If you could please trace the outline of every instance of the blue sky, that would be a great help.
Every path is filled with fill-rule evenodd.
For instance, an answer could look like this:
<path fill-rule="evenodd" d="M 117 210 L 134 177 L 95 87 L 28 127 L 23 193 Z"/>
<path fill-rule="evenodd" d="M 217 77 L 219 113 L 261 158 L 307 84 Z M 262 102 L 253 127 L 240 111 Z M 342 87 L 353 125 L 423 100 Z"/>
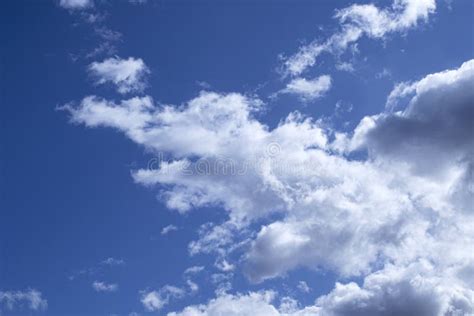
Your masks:
<path fill-rule="evenodd" d="M 2 2 L 1 94 L 0 315 L 168 315 L 313 315 L 468 315 L 474 308 L 472 229 L 473 103 L 474 7 L 471 1 L 418 0 L 361 2 L 347 1 L 170 1 L 42 0 Z M 202 174 L 182 175 L 183 170 L 165 171 L 167 165 L 195 167 L 200 160 L 212 163 L 218 158 L 227 158 L 238 165 L 258 161 L 257 170 L 249 170 L 242 175 Z M 361 32 L 345 44 L 337 36 Z M 302 51 L 310 62 L 299 68 Z M 303 173 L 288 171 L 303 166 Z"/>

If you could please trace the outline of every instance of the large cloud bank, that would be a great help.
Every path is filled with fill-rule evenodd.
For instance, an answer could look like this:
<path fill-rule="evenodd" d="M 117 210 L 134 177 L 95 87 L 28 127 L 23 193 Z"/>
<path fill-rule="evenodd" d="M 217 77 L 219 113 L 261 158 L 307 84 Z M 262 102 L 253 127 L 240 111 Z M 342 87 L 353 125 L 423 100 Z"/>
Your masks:
<path fill-rule="evenodd" d="M 389 311 L 399 315 L 465 315 L 473 312 L 474 265 L 473 189 L 472 171 L 473 167 L 474 59 L 457 68 L 429 75 L 419 81 L 398 85 L 390 96 L 387 111 L 364 119 L 352 133 L 332 133 L 320 122 L 293 112 L 273 130 L 255 118 L 264 105 L 257 99 L 236 93 L 224 94 L 203 91 L 195 98 L 179 106 L 156 106 L 149 96 L 116 102 L 92 96 L 86 97 L 77 105 L 66 105 L 73 121 L 91 127 L 112 127 L 122 132 L 135 142 L 157 153 L 164 152 L 174 159 L 160 162 L 155 168 L 137 170 L 132 174 L 136 182 L 158 188 L 168 207 L 182 212 L 208 205 L 221 206 L 228 214 L 228 222 L 203 228 L 200 239 L 190 245 L 190 252 L 215 252 L 222 259 L 236 251 L 241 251 L 238 264 L 251 282 L 259 282 L 280 276 L 297 267 L 332 270 L 343 278 L 356 276 L 364 278 L 362 284 L 339 282 L 333 291 L 315 300 L 315 305 L 285 313 L 299 315 L 379 315 Z M 261 315 L 279 315 L 280 311 L 271 304 L 271 295 L 257 292 L 235 296 L 222 293 L 207 305 L 186 308 L 180 315 L 220 315 L 249 305 L 234 302 L 241 299 L 257 305 L 252 311 L 262 311 Z M 262 226 L 256 233 L 249 230 L 251 223 L 277 213 L 279 219 Z M 369 158 L 362 160 L 349 159 L 352 153 L 367 150 Z M 246 312 L 233 312 L 237 315 L 251 315 Z"/>

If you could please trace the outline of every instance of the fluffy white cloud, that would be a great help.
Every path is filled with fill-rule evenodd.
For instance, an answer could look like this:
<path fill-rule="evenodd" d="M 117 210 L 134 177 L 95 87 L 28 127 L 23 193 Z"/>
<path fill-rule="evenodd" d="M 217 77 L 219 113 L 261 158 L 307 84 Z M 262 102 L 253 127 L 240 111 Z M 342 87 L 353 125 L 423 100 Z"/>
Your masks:
<path fill-rule="evenodd" d="M 461 187 L 451 187 L 452 190 L 462 190 L 465 197 L 472 197 L 472 174 L 474 151 L 473 129 L 472 120 L 474 113 L 474 92 L 471 87 L 474 80 L 474 59 L 466 62 L 457 69 L 445 71 L 429 75 L 417 82 L 398 84 L 388 97 L 387 104 L 387 112 L 365 118 L 359 125 L 350 139 L 343 136 L 339 138 L 344 149 L 353 150 L 366 147 L 374 158 L 384 162 L 397 162 L 406 164 L 412 172 L 453 185 L 452 180 L 462 176 L 463 180 Z M 394 112 L 395 108 L 404 101 L 409 104 L 402 110 Z"/>
<path fill-rule="evenodd" d="M 355 283 L 342 284 L 337 283 L 335 289 L 330 293 L 317 299 L 316 304 L 318 311 L 317 315 L 332 315 L 336 316 L 353 315 L 359 315 L 370 316 L 391 314 L 396 315 L 439 316 L 446 315 L 470 315 L 474 310 L 473 302 L 474 292 L 466 287 L 460 279 L 445 274 L 437 269 L 427 261 L 422 260 L 403 268 L 390 265 L 383 270 L 372 274 L 365 278 L 362 288 Z"/>
<path fill-rule="evenodd" d="M 25 307 L 34 310 L 45 310 L 47 307 L 47 300 L 42 298 L 42 293 L 34 289 L 30 289 L 23 291 L 0 291 L 0 307 L 3 307 L 9 310 L 25 308 Z M 0 308 L 1 313 L 2 308 Z"/>
<path fill-rule="evenodd" d="M 59 3 L 60 6 L 66 9 L 73 10 L 78 10 L 88 8 L 93 6 L 93 0 L 60 0 Z"/>
<path fill-rule="evenodd" d="M 432 316 L 458 316 L 471 315 L 474 310 L 473 302 L 474 292 L 466 287 L 463 281 L 443 274 L 427 261 L 421 260 L 403 268 L 393 265 L 389 265 L 383 269 L 366 277 L 362 286 L 353 282 L 345 284 L 337 283 L 335 287 L 329 294 L 319 297 L 313 305 L 302 307 L 293 299 L 285 297 L 281 299 L 280 305 L 277 309 L 275 302 L 276 295 L 273 291 L 259 292 L 251 292 L 247 294 L 222 294 L 211 300 L 206 304 L 187 307 L 180 312 L 172 312 L 167 316 L 199 316 L 240 315 L 265 316 L 270 315 L 283 316 L 362 316 L 403 315 Z M 463 270 L 458 269 L 457 273 Z"/>
<path fill-rule="evenodd" d="M 190 101 L 187 106 L 179 107 L 172 106 L 154 107 L 151 97 L 134 98 L 116 103 L 93 96 L 85 97 L 77 108 L 69 104 L 63 108 L 71 112 L 73 122 L 83 123 L 90 127 L 107 126 L 116 128 L 124 132 L 134 141 L 158 152 L 163 151 L 169 152 L 178 157 L 182 157 L 195 155 L 202 156 L 215 156 L 222 155 L 229 150 L 229 145 L 237 154 L 243 146 L 245 139 L 241 139 L 240 143 L 230 144 L 229 139 L 237 141 L 241 138 L 259 138 L 258 133 L 264 133 L 263 127 L 258 122 L 251 119 L 251 113 L 257 110 L 261 103 L 238 94 L 221 95 L 216 93 L 202 92 L 200 96 Z M 146 178 L 152 174 L 144 172 L 138 176 L 144 184 L 153 184 L 153 178 Z M 165 165 L 173 172 L 173 167 L 182 168 L 182 162 L 177 161 Z M 205 142 L 199 141 L 206 138 Z"/>
<path fill-rule="evenodd" d="M 94 281 L 92 284 L 93 289 L 98 292 L 114 292 L 118 290 L 118 285 L 99 281 Z"/>
<path fill-rule="evenodd" d="M 310 101 L 319 98 L 325 94 L 331 87 L 332 83 L 331 77 L 328 75 L 322 75 L 322 76 L 309 80 L 302 78 L 296 78 L 292 80 L 287 84 L 286 88 L 280 91 L 280 93 L 285 93 L 297 95 L 299 97 L 304 101 Z"/>
<path fill-rule="evenodd" d="M 142 293 L 141 301 L 143 305 L 147 311 L 157 311 L 162 309 L 166 305 L 170 302 L 170 299 L 181 298 L 186 294 L 186 291 L 180 288 L 170 285 L 166 285 L 157 291 L 151 291 Z"/>
<path fill-rule="evenodd" d="M 162 309 L 168 302 L 163 299 L 157 291 L 152 291 L 147 293 L 142 296 L 141 301 L 145 308 L 149 311 L 154 311 Z"/>
<path fill-rule="evenodd" d="M 469 312 L 472 308 L 472 279 L 464 280 L 474 261 L 470 251 L 474 242 L 474 221 L 472 213 L 472 129 L 474 97 L 471 87 L 473 62 L 469 61 L 458 69 L 431 75 L 392 94 L 392 102 L 399 102 L 411 96 L 405 109 L 399 112 L 387 112 L 364 118 L 351 135 L 337 134 L 335 142 L 328 142 L 330 132 L 319 122 L 296 113 L 291 114 L 272 130 L 254 118 L 262 105 L 260 101 L 238 94 L 221 94 L 205 92 L 181 106 L 155 106 L 149 97 L 135 98 L 118 103 L 88 96 L 77 106 L 69 105 L 63 108 L 71 113 L 73 121 L 92 127 L 106 126 L 118 129 L 134 141 L 155 152 L 166 151 L 174 160 L 157 162 L 156 168 L 138 170 L 132 173 L 136 182 L 150 186 L 158 186 L 168 206 L 181 212 L 207 205 L 222 206 L 230 218 L 220 225 L 205 224 L 199 232 L 200 238 L 190 244 L 190 253 L 213 252 L 218 255 L 218 262 L 232 264 L 227 254 L 240 251 L 243 270 L 251 281 L 258 282 L 280 276 L 297 267 L 332 270 L 343 277 L 359 276 L 365 280 L 362 286 L 352 284 L 340 285 L 316 304 L 298 312 L 318 311 L 321 315 L 365 314 L 376 313 L 384 308 L 398 310 L 397 299 L 409 301 L 414 311 L 444 315 L 451 311 Z M 188 315 L 212 315 L 208 307 L 223 302 L 232 307 L 235 301 L 249 296 L 222 296 L 224 292 L 206 306 L 189 307 Z M 369 149 L 369 157 L 366 161 L 349 159 L 343 154 L 361 148 Z M 148 306 L 162 306 L 167 296 L 154 291 L 146 300 Z M 251 228 L 255 220 L 269 218 L 269 214 L 279 214 L 255 232 Z M 429 306 L 420 311 L 416 306 L 429 294 Z M 273 306 L 264 303 L 264 311 L 279 313 Z M 351 297 L 357 298 L 355 304 L 343 305 Z M 419 283 L 409 283 L 419 274 Z M 429 292 L 427 284 L 432 284 L 434 292 Z M 454 284 L 450 290 L 445 284 Z"/>
<path fill-rule="evenodd" d="M 371 38 L 379 39 L 391 33 L 398 32 L 404 32 L 413 27 L 417 26 L 419 22 L 428 20 L 429 15 L 434 12 L 436 8 L 436 4 L 435 0 L 395 0 L 390 8 L 381 9 L 372 4 L 365 4 L 363 5 L 355 4 L 338 11 L 335 16 L 341 25 L 341 30 L 333 35 L 323 42 L 316 41 L 308 45 L 302 46 L 297 53 L 284 61 L 284 72 L 287 74 L 298 75 L 308 68 L 314 65 L 319 55 L 323 53 L 340 54 L 365 35 Z"/>
<path fill-rule="evenodd" d="M 247 295 L 236 295 L 224 294 L 212 300 L 206 305 L 201 305 L 186 307 L 183 311 L 168 313 L 168 316 L 217 316 L 221 315 L 232 316 L 276 316 L 280 315 L 278 311 L 270 302 L 274 299 L 275 293 L 268 291 L 266 292 L 252 292 Z"/>
<path fill-rule="evenodd" d="M 115 85 L 119 93 L 124 94 L 132 92 L 142 92 L 146 86 L 146 76 L 150 71 L 143 61 L 142 59 L 130 57 L 127 59 L 121 59 L 117 57 L 112 57 L 100 62 L 94 62 L 87 67 L 89 72 L 95 79 L 97 84 L 111 83 Z"/>
<path fill-rule="evenodd" d="M 407 184 L 397 184 L 393 176 L 367 163 L 348 161 L 343 158 L 329 155 L 323 152 L 316 152 L 307 158 L 313 160 L 303 164 L 310 166 L 298 180 L 311 185 L 299 190 L 293 200 L 294 205 L 285 218 L 262 227 L 245 256 L 245 272 L 250 279 L 256 282 L 281 275 L 287 271 L 302 265 L 333 270 L 345 276 L 368 274 L 372 265 L 386 250 L 403 242 L 408 235 L 417 233 L 419 217 L 408 192 Z M 405 216 L 411 216 L 411 220 L 407 221 Z"/>
<path fill-rule="evenodd" d="M 472 173 L 473 156 L 472 129 L 474 95 L 471 88 L 473 80 L 473 61 L 468 61 L 458 69 L 433 74 L 409 86 L 414 94 L 404 112 L 384 113 L 363 119 L 346 148 L 368 147 L 371 160 L 361 163 L 340 158 L 327 156 L 321 170 L 335 178 L 325 178 L 323 190 L 314 188 L 304 196 L 304 202 L 284 220 L 263 226 L 247 255 L 248 275 L 256 281 L 279 275 L 298 265 L 319 266 L 337 271 L 343 275 L 357 275 L 370 273 L 374 263 L 381 260 L 397 260 L 402 266 L 420 256 L 428 258 L 445 269 L 460 262 L 472 262 L 472 256 L 464 250 L 468 246 L 464 240 L 473 240 L 472 223 L 473 188 Z M 323 176 L 313 173 L 315 178 L 322 180 Z M 457 246 L 446 247 L 452 241 Z M 453 231 L 448 225 L 452 225 L 457 228 Z M 308 209 L 305 213 L 299 214 L 303 209 Z"/>

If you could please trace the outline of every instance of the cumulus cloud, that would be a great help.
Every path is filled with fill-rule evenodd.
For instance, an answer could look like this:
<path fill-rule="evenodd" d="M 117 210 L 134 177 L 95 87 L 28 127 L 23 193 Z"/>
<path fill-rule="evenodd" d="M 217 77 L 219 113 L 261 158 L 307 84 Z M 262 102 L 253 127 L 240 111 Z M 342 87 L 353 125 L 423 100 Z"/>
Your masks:
<path fill-rule="evenodd" d="M 325 42 L 315 41 L 308 45 L 300 47 L 298 52 L 285 60 L 283 66 L 285 74 L 295 75 L 299 75 L 309 67 L 315 65 L 317 59 L 322 53 L 341 54 L 351 45 L 355 43 L 363 36 L 375 39 L 379 39 L 383 38 L 388 34 L 399 32 L 405 32 L 411 28 L 416 27 L 420 21 L 427 21 L 429 17 L 436 9 L 436 4 L 435 0 L 395 0 L 390 8 L 379 8 L 373 4 L 355 4 L 336 12 L 335 17 L 340 24 L 340 31 L 332 35 Z"/>
<path fill-rule="evenodd" d="M 319 311 L 317 315 L 361 315 L 370 316 L 391 314 L 396 315 L 417 315 L 421 316 L 440 315 L 469 315 L 474 311 L 473 306 L 474 291 L 465 287 L 459 279 L 444 275 L 428 262 L 423 260 L 402 268 L 390 265 L 383 270 L 372 274 L 365 278 L 362 288 L 355 283 L 342 284 L 337 283 L 335 289 L 330 293 L 317 299 L 316 304 Z"/>
<path fill-rule="evenodd" d="M 109 283 L 98 281 L 94 281 L 92 284 L 93 289 L 98 292 L 114 292 L 118 290 L 118 286 L 117 284 Z"/>
<path fill-rule="evenodd" d="M 26 308 L 37 311 L 38 310 L 45 310 L 47 307 L 47 300 L 42 298 L 42 293 L 34 289 L 30 289 L 22 291 L 0 291 L 0 306 L 8 310 L 10 310 Z M 0 311 L 3 309 L 0 307 Z"/>
<path fill-rule="evenodd" d="M 79 10 L 91 7 L 93 6 L 93 0 L 60 0 L 59 3 L 60 6 L 66 9 L 73 10 Z"/>
<path fill-rule="evenodd" d="M 91 76 L 94 77 L 97 84 L 102 84 L 111 83 L 115 85 L 119 93 L 124 94 L 134 92 L 142 92 L 146 86 L 146 76 L 150 71 L 143 61 L 142 59 L 130 57 L 127 59 L 123 59 L 116 57 L 112 57 L 100 62 L 94 62 L 89 65 L 88 70 Z"/>
<path fill-rule="evenodd" d="M 216 316 L 220 315 L 235 316 L 275 316 L 280 315 L 278 311 L 271 303 L 275 296 L 275 292 L 268 291 L 266 292 L 252 292 L 247 295 L 236 295 L 224 294 L 212 300 L 206 305 L 189 306 L 180 312 L 176 312 L 168 313 L 168 316 Z"/>
<path fill-rule="evenodd" d="M 357 276 L 364 280 L 362 285 L 351 283 L 338 285 L 331 293 L 317 300 L 317 304 L 296 312 L 318 311 L 319 315 L 369 314 L 385 309 L 404 310 L 395 302 L 402 298 L 415 312 L 439 315 L 452 311 L 468 313 L 472 308 L 472 280 L 464 277 L 472 267 L 474 259 L 469 249 L 474 241 L 472 209 L 472 136 L 469 122 L 473 122 L 472 64 L 470 60 L 457 69 L 430 75 L 392 94 L 392 102 L 408 101 L 404 109 L 398 112 L 388 111 L 365 118 L 351 134 L 336 133 L 334 141 L 329 141 L 331 134 L 320 122 L 294 112 L 272 129 L 258 121 L 254 116 L 262 107 L 260 100 L 234 93 L 226 94 L 206 92 L 179 106 L 155 106 L 151 98 L 144 97 L 115 102 L 91 96 L 83 99 L 78 105 L 70 104 L 64 107 L 72 116 L 72 121 L 91 127 L 105 126 L 118 129 L 135 142 L 157 153 L 163 151 L 171 157 L 170 161 L 159 161 L 154 168 L 135 170 L 132 175 L 137 183 L 158 188 L 168 207 L 182 212 L 208 205 L 221 206 L 229 215 L 225 223 L 204 225 L 199 232 L 199 239 L 190 244 L 190 253 L 216 253 L 220 262 L 235 263 L 227 256 L 234 252 L 241 254 L 239 264 L 250 281 L 259 282 L 284 275 L 291 270 L 301 266 L 332 271 L 344 278 Z M 182 313 L 201 315 L 213 315 L 210 311 L 222 302 L 231 307 L 250 296 L 229 296 L 223 290 L 218 297 L 206 305 L 190 307 Z M 144 297 L 147 307 L 160 309 L 170 297 L 158 291 Z M 346 153 L 368 149 L 368 160 L 347 159 Z M 264 311 L 271 315 L 280 311 L 264 300 Z M 263 218 L 267 221 L 255 231 L 252 224 Z M 425 310 L 418 303 L 430 296 Z"/>
<path fill-rule="evenodd" d="M 341 158 L 336 166 L 324 165 L 324 171 L 339 169 L 346 179 L 327 181 L 343 184 L 340 192 L 333 191 L 337 187 L 326 186 L 322 192 L 312 191 L 313 196 L 324 197 L 325 203 L 321 205 L 328 213 L 319 213 L 317 204 L 313 204 L 314 210 L 305 217 L 294 214 L 285 220 L 275 222 L 262 228 L 247 255 L 249 277 L 259 282 L 262 278 L 274 277 L 304 262 L 312 262 L 308 266 L 317 264 L 345 275 L 370 273 L 373 263 L 385 257 L 408 262 L 419 255 L 429 257 L 440 265 L 446 264 L 447 259 L 437 255 L 446 251 L 444 241 L 453 239 L 456 234 L 472 240 L 472 230 L 460 222 L 472 223 L 472 216 L 462 216 L 462 212 L 472 212 L 473 193 L 472 186 L 472 130 L 474 95 L 470 87 L 473 80 L 472 60 L 457 69 L 430 75 L 410 86 L 413 95 L 404 111 L 393 113 L 384 113 L 363 119 L 349 143 L 352 148 L 368 147 L 372 162 L 358 163 Z M 459 247 L 450 251 L 451 258 L 458 259 L 461 255 L 467 263 L 473 259 Z M 457 233 L 447 229 L 448 222 L 457 227 Z M 355 193 L 354 200 L 348 199 L 350 192 Z M 437 223 L 442 219 L 445 225 Z M 330 202 L 331 196 L 337 199 Z M 355 201 L 354 208 L 350 206 Z"/>
<path fill-rule="evenodd" d="M 461 284 L 458 279 L 451 279 L 438 274 L 435 268 L 429 262 L 423 260 L 413 263 L 405 269 L 391 265 L 376 273 L 369 275 L 361 286 L 353 282 L 345 284 L 337 283 L 335 287 L 329 294 L 319 297 L 312 306 L 301 307 L 296 300 L 286 297 L 282 298 L 280 306 L 276 307 L 276 293 L 271 291 L 261 292 L 250 292 L 246 294 L 222 294 L 211 300 L 206 304 L 188 306 L 180 312 L 168 313 L 168 316 L 196 316 L 241 315 L 264 316 L 272 315 L 279 316 L 350 316 L 412 315 L 423 316 L 463 315 L 469 315 L 474 311 L 472 304 L 474 292 Z"/>
<path fill-rule="evenodd" d="M 380 159 L 402 162 L 410 166 L 413 171 L 424 175 L 452 177 L 459 173 L 469 174 L 472 167 L 474 142 L 472 136 L 474 132 L 472 122 L 474 115 L 474 92 L 471 88 L 474 77 L 474 59 L 466 62 L 457 69 L 449 70 L 429 75 L 414 83 L 399 83 L 390 94 L 387 101 L 387 112 L 365 118 L 359 125 L 347 145 L 352 150 L 359 148 L 367 148 L 371 155 Z M 402 110 L 394 111 L 403 102 L 407 104 Z"/>
<path fill-rule="evenodd" d="M 473 104 L 474 92 L 471 88 L 474 81 L 474 59 L 462 65 L 459 69 L 433 74 L 411 85 L 407 89 L 413 92 L 413 96 L 407 108 L 400 112 L 381 115 L 374 119 L 375 126 L 367 132 L 365 145 L 376 154 L 401 159 L 415 166 L 417 170 L 431 173 L 443 166 L 448 168 L 459 163 L 472 163 L 474 153 L 473 126 L 474 108 Z M 418 151 L 412 152 L 412 148 Z M 388 142 L 392 146 L 387 146 Z"/>
<path fill-rule="evenodd" d="M 321 97 L 331 88 L 332 82 L 330 75 L 322 75 L 322 76 L 309 80 L 302 78 L 296 78 L 292 80 L 287 84 L 286 88 L 280 91 L 280 93 L 285 93 L 297 95 L 301 99 L 304 101 L 309 101 L 314 100 Z"/>

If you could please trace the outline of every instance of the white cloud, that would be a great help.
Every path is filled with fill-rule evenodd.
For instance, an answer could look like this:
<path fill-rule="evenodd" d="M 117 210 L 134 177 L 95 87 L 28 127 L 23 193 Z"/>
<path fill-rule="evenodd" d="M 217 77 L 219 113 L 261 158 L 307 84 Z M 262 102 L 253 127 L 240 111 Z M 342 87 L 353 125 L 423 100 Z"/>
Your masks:
<path fill-rule="evenodd" d="M 149 311 L 154 311 L 162 309 L 168 302 L 167 301 L 165 302 L 162 298 L 159 293 L 155 291 L 152 291 L 147 293 L 142 296 L 141 301 L 145 308 Z"/>
<path fill-rule="evenodd" d="M 470 60 L 457 69 L 445 71 L 429 75 L 417 82 L 398 84 L 390 94 L 387 101 L 387 112 L 367 118 L 361 122 L 356 133 L 351 141 L 353 148 L 366 146 L 373 155 L 384 160 L 397 160 L 409 164 L 413 171 L 427 175 L 441 174 L 448 176 L 460 168 L 471 168 L 473 156 L 474 143 L 472 137 L 473 130 L 472 125 L 474 92 L 471 88 L 474 77 L 474 60 Z M 402 111 L 392 112 L 403 100 L 408 104 Z"/>
<path fill-rule="evenodd" d="M 426 316 L 437 315 L 441 316 L 452 315 L 470 315 L 474 310 L 473 302 L 474 291 L 465 287 L 460 280 L 449 275 L 442 275 L 427 260 L 413 263 L 404 269 L 390 265 L 380 272 L 374 273 L 365 278 L 363 286 L 359 287 L 356 283 L 341 284 L 337 283 L 335 289 L 330 293 L 317 299 L 316 304 L 319 310 L 318 315 L 360 315 L 373 316 L 388 313 L 395 315 L 409 315 Z"/>
<path fill-rule="evenodd" d="M 380 303 L 380 298 L 393 289 L 405 288 L 415 274 L 435 286 L 430 311 L 457 310 L 469 311 L 472 307 L 461 298 L 471 296 L 473 285 L 463 277 L 473 264 L 474 256 L 467 251 L 474 241 L 474 220 L 472 216 L 472 137 L 469 133 L 473 119 L 472 60 L 458 69 L 431 75 L 413 84 L 407 84 L 406 92 L 392 94 L 392 102 L 400 102 L 399 96 L 411 97 L 403 111 L 382 113 L 364 118 L 352 134 L 337 134 L 335 142 L 328 142 L 330 132 L 319 122 L 294 112 L 272 129 L 255 119 L 254 114 L 262 106 L 260 101 L 238 94 L 221 94 L 205 92 L 183 105 L 155 107 L 150 97 L 135 98 L 117 103 L 93 97 L 85 97 L 78 106 L 66 105 L 74 121 L 91 127 L 106 126 L 118 129 L 134 141 L 157 153 L 164 150 L 173 160 L 158 163 L 156 169 L 142 169 L 133 173 L 135 181 L 145 185 L 158 187 L 168 206 L 181 212 L 208 205 L 221 206 L 230 217 L 225 223 L 204 225 L 199 232 L 199 239 L 190 244 L 190 253 L 215 253 L 218 260 L 228 260 L 228 254 L 235 252 L 242 255 L 239 261 L 247 277 L 254 283 L 277 277 L 297 267 L 330 270 L 343 277 L 359 276 L 365 283 L 357 289 L 351 282 L 341 287 L 356 294 L 363 307 L 390 308 Z M 237 301 L 248 296 L 225 296 L 222 290 L 219 296 L 207 305 L 191 307 L 183 312 L 212 315 L 208 310 L 225 303 L 235 307 Z M 338 315 L 334 303 L 341 294 L 337 288 L 309 309 L 327 311 L 326 315 Z M 404 294 L 414 306 L 427 291 L 424 286 L 415 283 Z M 344 154 L 358 148 L 369 148 L 369 160 L 348 159 Z M 168 298 L 155 291 L 147 301 L 153 306 L 161 306 Z M 267 223 L 254 232 L 251 224 L 263 217 Z M 279 312 L 272 305 L 264 304 L 264 311 Z M 445 289 L 445 284 L 453 284 L 453 291 Z M 278 214 L 273 220 L 268 220 L 270 214 Z M 418 262 L 430 262 L 428 267 Z M 357 312 L 359 304 L 352 307 Z"/>
<path fill-rule="evenodd" d="M 340 54 L 346 50 L 349 46 L 355 43 L 364 35 L 376 39 L 384 38 L 388 34 L 398 32 L 405 32 L 409 29 L 417 26 L 420 21 L 427 21 L 430 14 L 434 12 L 436 8 L 436 4 L 435 0 L 395 0 L 390 8 L 381 9 L 372 4 L 355 4 L 338 11 L 335 16 L 341 25 L 341 30 L 330 37 L 325 41 L 321 42 L 316 41 L 308 45 L 302 46 L 297 53 L 291 56 L 284 61 L 284 74 L 299 75 L 309 67 L 315 65 L 317 57 L 323 53 Z"/>
<path fill-rule="evenodd" d="M 327 162 L 333 161 L 334 165 L 326 164 L 322 168 L 335 177 L 325 183 L 340 183 L 336 186 L 325 186 L 323 190 L 312 190 L 305 197 L 305 204 L 313 207 L 313 211 L 304 216 L 299 216 L 295 210 L 287 220 L 272 223 L 262 228 L 247 255 L 249 276 L 256 281 L 279 275 L 301 264 L 325 267 L 345 275 L 364 275 L 371 271 L 374 262 L 383 258 L 403 259 L 410 261 L 418 255 L 429 258 L 439 264 L 446 259 L 439 257 L 437 249 L 446 238 L 452 238 L 448 229 L 436 222 L 441 219 L 460 228 L 459 234 L 473 239 L 472 231 L 458 221 L 473 223 L 471 217 L 459 215 L 466 211 L 472 213 L 472 147 L 473 92 L 470 87 L 473 80 L 474 61 L 469 61 L 457 69 L 431 75 L 411 85 L 409 90 L 415 94 L 404 111 L 397 113 L 385 113 L 364 119 L 355 131 L 349 148 L 367 147 L 374 162 L 358 163 L 326 157 Z M 472 260 L 459 245 L 455 258 L 463 255 L 466 262 Z M 327 213 L 321 213 L 316 210 L 323 207 Z"/>
<path fill-rule="evenodd" d="M 188 306 L 180 312 L 168 313 L 168 316 L 216 316 L 220 315 L 259 316 L 355 316 L 406 315 L 429 316 L 470 315 L 474 310 L 473 302 L 474 292 L 466 288 L 459 279 L 439 275 L 435 268 L 429 262 L 421 260 L 403 268 L 390 265 L 384 269 L 367 277 L 361 287 L 353 282 L 345 284 L 337 283 L 335 287 L 329 294 L 321 296 L 316 300 L 315 304 L 301 308 L 296 300 L 286 297 L 282 298 L 278 309 L 275 304 L 276 293 L 271 291 L 253 292 L 246 294 L 220 294 L 206 304 Z"/>
<path fill-rule="evenodd" d="M 322 76 L 309 80 L 302 78 L 296 78 L 292 80 L 287 84 L 286 88 L 279 92 L 282 93 L 295 94 L 304 101 L 309 101 L 314 100 L 321 97 L 330 89 L 332 85 L 332 81 L 330 75 L 322 75 Z"/>
<path fill-rule="evenodd" d="M 226 150 L 230 144 L 220 146 L 237 131 L 251 137 L 250 133 L 254 133 L 257 138 L 261 125 L 249 121 L 252 112 L 256 111 L 260 105 L 260 101 L 250 99 L 238 94 L 220 95 L 216 93 L 202 92 L 200 96 L 192 100 L 184 107 L 165 106 L 161 108 L 154 107 L 151 97 L 134 98 L 116 103 L 93 96 L 85 97 L 77 108 L 68 105 L 63 108 L 71 112 L 73 122 L 84 123 L 90 127 L 105 126 L 114 127 L 124 132 L 134 141 L 156 151 L 169 151 L 174 155 L 180 157 L 194 154 L 199 156 L 218 155 L 222 149 Z M 156 182 L 151 178 L 147 178 L 155 173 L 142 171 L 137 174 L 137 180 L 150 185 Z M 168 166 L 180 168 L 183 162 L 173 162 Z M 234 144 L 236 152 L 242 144 Z M 148 125 L 155 128 L 148 129 Z M 206 138 L 206 142 L 199 141 Z M 179 204 L 179 200 L 174 202 Z M 169 172 L 174 171 L 170 168 Z M 192 129 L 193 133 L 189 133 Z"/>
<path fill-rule="evenodd" d="M 274 299 L 275 293 L 268 291 L 266 292 L 252 292 L 247 295 L 234 295 L 226 294 L 218 297 L 212 300 L 206 305 L 201 305 L 186 307 L 183 311 L 168 313 L 168 316 L 217 316 L 221 315 L 232 316 L 276 316 L 280 315 L 277 309 L 271 305 L 271 301 Z"/>
<path fill-rule="evenodd" d="M 92 284 L 93 289 L 98 292 L 114 292 L 118 290 L 118 285 L 116 284 L 109 283 L 98 281 L 94 281 Z"/>
<path fill-rule="evenodd" d="M 100 7 L 105 1 L 94 2 L 93 0 L 56 0 L 61 7 L 69 10 L 70 13 L 74 13 L 73 15 L 77 22 L 84 23 L 87 28 L 93 33 L 95 38 L 98 42 L 92 50 L 80 52 L 70 53 L 70 57 L 74 62 L 81 58 L 87 59 L 94 58 L 100 55 L 110 56 L 117 53 L 117 43 L 121 41 L 122 35 L 120 32 L 113 30 L 107 26 L 107 18 L 108 14 L 104 11 L 99 9 L 95 4 L 96 4 Z"/>
<path fill-rule="evenodd" d="M 87 67 L 89 72 L 95 79 L 97 84 L 102 84 L 111 83 L 115 85 L 119 93 L 124 94 L 134 92 L 142 92 L 146 86 L 146 76 L 150 71 L 141 58 L 136 59 L 130 56 L 128 59 L 121 59 L 117 57 L 112 57 L 100 62 L 94 62 Z"/>
<path fill-rule="evenodd" d="M 97 264 L 93 266 L 88 267 L 73 271 L 69 276 L 68 278 L 71 282 L 72 281 L 79 278 L 83 278 L 83 277 L 95 275 L 103 272 L 105 268 L 108 268 L 114 266 L 121 266 L 125 265 L 125 261 L 123 259 L 119 259 L 111 257 L 108 257 Z"/>
<path fill-rule="evenodd" d="M 125 261 L 122 259 L 118 259 L 111 257 L 105 259 L 100 263 L 104 265 L 114 266 L 125 265 Z"/>
<path fill-rule="evenodd" d="M 174 286 L 166 285 L 158 291 L 151 291 L 142 293 L 141 301 L 143 305 L 147 311 L 157 311 L 162 309 L 166 305 L 170 302 L 170 299 L 181 298 L 186 294 L 185 290 Z"/>
<path fill-rule="evenodd" d="M 59 3 L 60 6 L 66 9 L 73 10 L 79 10 L 91 7 L 94 5 L 93 0 L 60 0 Z"/>
<path fill-rule="evenodd" d="M 298 284 L 297 288 L 302 292 L 307 293 L 308 293 L 312 290 L 311 289 L 305 281 L 300 281 Z"/>
<path fill-rule="evenodd" d="M 197 284 L 191 280 L 187 279 L 189 280 L 186 280 L 187 286 L 188 284 L 189 289 L 192 293 L 196 292 L 200 289 L 199 288 L 198 284 Z"/>
<path fill-rule="evenodd" d="M 225 272 L 229 272 L 234 270 L 235 268 L 235 266 L 227 261 L 226 259 L 221 258 L 215 263 L 215 267 L 221 271 Z"/>
<path fill-rule="evenodd" d="M 0 291 L 0 313 L 2 309 L 2 306 L 8 310 L 27 308 L 35 311 L 40 310 L 45 310 L 47 307 L 47 300 L 42 298 L 42 293 L 34 289 L 29 289 L 22 291 Z"/>
<path fill-rule="evenodd" d="M 392 74 L 390 70 L 386 68 L 383 68 L 382 71 L 379 72 L 374 76 L 378 79 L 387 78 L 391 78 L 392 76 Z"/>
<path fill-rule="evenodd" d="M 204 266 L 194 266 L 187 268 L 184 272 L 184 274 L 196 274 L 204 270 Z"/>
<path fill-rule="evenodd" d="M 166 226 L 161 230 L 161 235 L 166 235 L 171 232 L 174 231 L 178 230 L 178 227 L 174 225 L 171 224 Z"/>
<path fill-rule="evenodd" d="M 353 72 L 355 70 L 353 64 L 352 64 L 348 62 L 340 62 L 342 63 L 337 63 L 335 67 L 337 68 L 335 69 L 342 71 Z"/>
<path fill-rule="evenodd" d="M 280 301 L 280 305 L 278 309 L 281 315 L 282 314 L 286 314 L 284 315 L 292 314 L 297 312 L 299 308 L 298 306 L 299 304 L 297 300 L 291 297 L 282 297 Z"/>

